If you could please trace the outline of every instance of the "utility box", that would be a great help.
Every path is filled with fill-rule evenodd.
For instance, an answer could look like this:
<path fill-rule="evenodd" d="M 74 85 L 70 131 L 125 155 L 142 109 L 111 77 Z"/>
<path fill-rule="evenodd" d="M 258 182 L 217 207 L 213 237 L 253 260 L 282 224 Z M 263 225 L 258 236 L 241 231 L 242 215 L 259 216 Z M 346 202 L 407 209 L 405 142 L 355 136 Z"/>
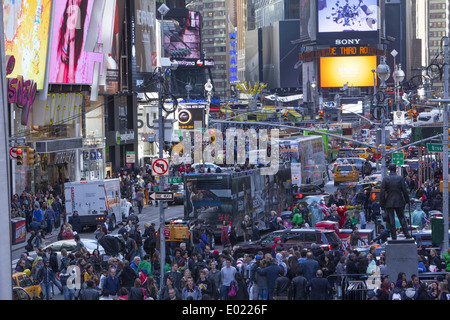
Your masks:
<path fill-rule="evenodd" d="M 443 217 L 433 217 L 431 220 L 432 239 L 432 243 L 435 244 L 439 244 L 443 242 L 444 234 L 443 236 L 444 230 L 444 221 Z"/>

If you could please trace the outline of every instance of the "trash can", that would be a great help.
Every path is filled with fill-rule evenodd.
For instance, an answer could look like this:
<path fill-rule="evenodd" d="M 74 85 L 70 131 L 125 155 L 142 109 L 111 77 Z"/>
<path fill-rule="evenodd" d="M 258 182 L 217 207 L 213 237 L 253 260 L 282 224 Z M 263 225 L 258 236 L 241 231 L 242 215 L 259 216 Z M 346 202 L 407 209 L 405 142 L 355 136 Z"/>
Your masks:
<path fill-rule="evenodd" d="M 25 242 L 27 233 L 26 228 L 26 219 L 24 218 L 15 218 L 11 220 L 11 229 L 12 245 L 16 245 Z"/>
<path fill-rule="evenodd" d="M 444 225 L 444 221 L 443 217 L 436 217 L 436 216 L 431 219 L 432 243 L 435 244 L 439 244 L 443 242 Z"/>

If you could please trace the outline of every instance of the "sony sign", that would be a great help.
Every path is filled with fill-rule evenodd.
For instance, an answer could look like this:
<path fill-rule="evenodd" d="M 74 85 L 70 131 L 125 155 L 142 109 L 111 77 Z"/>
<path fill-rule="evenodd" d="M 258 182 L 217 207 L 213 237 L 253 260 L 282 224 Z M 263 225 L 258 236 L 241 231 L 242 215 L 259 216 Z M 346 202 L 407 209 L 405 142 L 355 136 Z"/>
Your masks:
<path fill-rule="evenodd" d="M 338 45 L 359 45 L 361 41 L 361 39 L 337 39 L 336 41 L 335 39 L 335 44 Z"/>

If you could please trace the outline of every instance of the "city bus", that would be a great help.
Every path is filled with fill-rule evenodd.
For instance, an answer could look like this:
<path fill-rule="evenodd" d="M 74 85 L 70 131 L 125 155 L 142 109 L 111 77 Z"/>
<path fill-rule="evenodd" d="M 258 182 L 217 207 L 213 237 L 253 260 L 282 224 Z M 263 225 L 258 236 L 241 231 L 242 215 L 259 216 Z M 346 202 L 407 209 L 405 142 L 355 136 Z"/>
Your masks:
<path fill-rule="evenodd" d="M 260 229 L 265 230 L 269 227 L 267 222 L 271 211 L 275 211 L 279 217 L 282 211 L 292 209 L 292 193 L 291 172 L 290 168 L 280 168 L 276 175 L 261 175 L 261 169 L 247 170 L 241 172 L 219 173 L 201 173 L 187 174 L 183 176 L 183 182 L 185 186 L 184 211 L 184 219 L 191 222 L 202 220 L 211 227 L 216 238 L 220 238 L 222 228 L 226 222 L 233 226 L 238 226 L 238 236 L 242 235 L 241 224 L 247 214 L 252 222 L 260 221 Z"/>
<path fill-rule="evenodd" d="M 301 163 L 301 184 L 311 184 L 323 187 L 326 183 L 328 178 L 325 150 L 323 139 L 322 136 L 312 135 L 310 136 L 302 136 L 292 137 L 280 140 L 280 158 L 282 163 L 288 162 L 289 163 Z"/>

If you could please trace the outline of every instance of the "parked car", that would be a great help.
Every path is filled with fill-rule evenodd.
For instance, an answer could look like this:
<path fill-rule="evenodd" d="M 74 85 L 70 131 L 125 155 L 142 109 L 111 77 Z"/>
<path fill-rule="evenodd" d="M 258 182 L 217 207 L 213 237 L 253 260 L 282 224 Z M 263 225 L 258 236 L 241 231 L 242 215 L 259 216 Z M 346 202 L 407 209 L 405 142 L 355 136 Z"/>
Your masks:
<path fill-rule="evenodd" d="M 342 242 L 335 232 L 336 231 L 315 228 L 307 229 L 302 228 L 300 229 L 287 229 L 275 231 L 265 235 L 259 240 L 255 242 L 247 242 L 236 245 L 233 249 L 235 254 L 242 253 L 251 253 L 255 254 L 260 251 L 264 253 L 271 253 L 272 247 L 275 243 L 275 239 L 280 238 L 281 240 L 281 246 L 285 249 L 289 249 L 295 246 L 300 246 L 307 249 L 311 248 L 314 243 L 322 247 L 330 247 L 335 244 L 338 244 L 342 248 Z"/>
<path fill-rule="evenodd" d="M 334 176 L 334 185 L 336 186 L 340 184 L 338 183 L 345 182 L 358 182 L 359 180 L 359 172 L 355 166 L 353 165 L 337 165 L 335 169 Z"/>
<path fill-rule="evenodd" d="M 327 194 L 323 189 L 318 186 L 314 185 L 309 185 L 308 183 L 308 185 L 294 186 L 292 188 L 292 192 L 294 200 L 294 201 L 298 200 L 302 200 L 303 198 L 307 196 L 316 195 Z"/>
<path fill-rule="evenodd" d="M 18 287 L 22 289 L 27 293 L 31 300 L 44 300 L 44 294 L 40 285 L 36 280 L 32 280 L 28 275 L 22 272 L 17 272 L 12 275 L 12 279 L 13 287 Z M 17 290 L 17 294 L 24 297 L 23 293 L 19 292 L 21 290 Z"/>
<path fill-rule="evenodd" d="M 77 247 L 75 240 L 63 240 L 57 241 L 49 244 L 42 249 L 45 253 L 50 246 L 52 248 L 53 252 L 57 253 L 58 264 L 60 264 L 61 258 L 61 251 L 63 248 L 67 250 L 68 253 L 75 251 Z M 88 239 L 83 239 L 83 238 L 79 240 L 81 240 L 89 253 L 93 254 L 92 253 L 95 249 L 99 250 L 100 255 L 105 254 L 105 250 L 96 240 Z M 29 252 L 29 260 L 34 261 L 36 257 L 36 252 Z M 12 261 L 12 270 L 14 270 L 19 260 L 20 259 L 16 259 Z"/>

